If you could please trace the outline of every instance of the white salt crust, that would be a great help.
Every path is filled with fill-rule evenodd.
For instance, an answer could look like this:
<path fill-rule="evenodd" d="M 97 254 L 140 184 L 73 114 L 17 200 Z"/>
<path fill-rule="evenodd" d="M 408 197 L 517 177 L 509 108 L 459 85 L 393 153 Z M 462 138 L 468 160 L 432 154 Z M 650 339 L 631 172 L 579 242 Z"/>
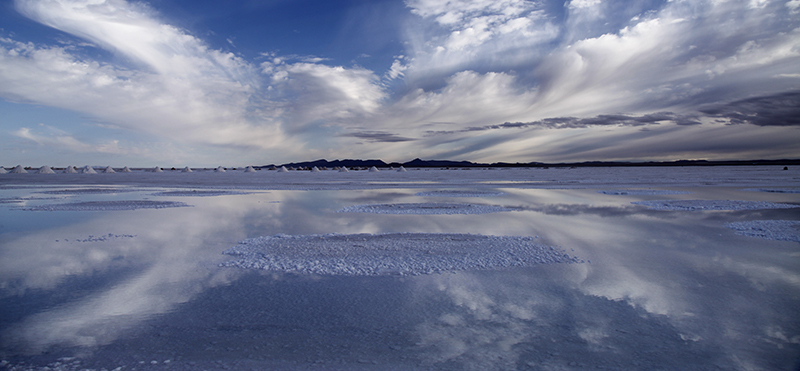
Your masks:
<path fill-rule="evenodd" d="M 408 203 L 404 204 L 386 204 L 358 205 L 346 207 L 338 211 L 339 212 L 375 213 L 376 214 L 445 214 L 449 215 L 456 214 L 482 214 L 498 212 L 514 211 L 519 209 L 500 206 L 450 203 Z"/>
<path fill-rule="evenodd" d="M 181 202 L 163 201 L 137 200 L 128 200 L 126 201 L 94 201 L 71 203 L 42 205 L 20 209 L 31 211 L 113 211 L 143 209 L 156 209 L 178 207 L 187 207 L 192 206 Z"/>
<path fill-rule="evenodd" d="M 642 205 L 654 210 L 700 211 L 723 211 L 773 209 L 779 209 L 798 208 L 800 205 L 754 201 L 718 200 L 658 200 L 654 201 L 640 201 L 632 202 L 632 204 Z"/>
<path fill-rule="evenodd" d="M 419 192 L 414 195 L 416 196 L 431 197 L 490 197 L 501 196 L 505 194 L 504 192 L 483 190 L 438 190 L 434 191 Z"/>
<path fill-rule="evenodd" d="M 770 193 L 800 193 L 800 189 L 784 189 L 764 188 L 749 188 L 743 190 L 748 191 L 766 192 Z"/>
<path fill-rule="evenodd" d="M 167 191 L 152 193 L 152 195 L 157 196 L 167 196 L 190 197 L 208 197 L 212 196 L 233 195 L 241 195 L 252 194 L 249 192 L 232 191 L 216 190 L 182 190 L 180 191 Z"/>
<path fill-rule="evenodd" d="M 663 190 L 639 189 L 631 189 L 629 190 L 602 190 L 598 191 L 598 193 L 610 195 L 674 195 L 687 194 L 692 193 L 685 191 Z"/>
<path fill-rule="evenodd" d="M 735 230 L 737 234 L 752 237 L 757 237 L 771 240 L 800 242 L 800 221 L 780 220 L 757 220 L 753 221 L 734 222 L 726 223 L 726 227 Z"/>
<path fill-rule="evenodd" d="M 555 247 L 536 244 L 533 237 L 490 236 L 466 234 L 389 233 L 385 234 L 360 234 L 344 235 L 338 234 L 290 236 L 286 235 L 265 236 L 244 240 L 222 253 L 237 256 L 237 260 L 221 263 L 221 267 L 234 267 L 307 274 L 357 276 L 400 275 L 415 275 L 467 270 L 482 270 L 512 267 L 524 267 L 539 264 L 570 263 L 584 263 L 581 259 L 569 255 L 563 250 Z"/>

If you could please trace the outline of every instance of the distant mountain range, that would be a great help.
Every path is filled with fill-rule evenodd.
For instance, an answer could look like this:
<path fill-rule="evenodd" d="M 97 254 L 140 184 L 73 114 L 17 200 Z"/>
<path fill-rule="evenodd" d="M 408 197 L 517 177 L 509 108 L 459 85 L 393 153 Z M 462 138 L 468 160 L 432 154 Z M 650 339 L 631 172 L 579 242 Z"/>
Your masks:
<path fill-rule="evenodd" d="M 315 166 L 319 168 L 326 167 L 331 168 L 344 166 L 349 168 L 358 167 L 397 167 L 402 166 L 408 168 L 434 168 L 457 167 L 609 167 L 632 166 L 731 166 L 754 165 L 780 165 L 784 166 L 793 165 L 800 165 L 800 159 L 764 160 L 715 161 L 699 160 L 688 160 L 649 162 L 605 162 L 601 161 L 562 163 L 543 163 L 539 162 L 519 163 L 507 163 L 503 162 L 491 163 L 476 163 L 468 161 L 424 160 L 418 158 L 404 163 L 387 163 L 379 159 L 349 159 L 328 161 L 323 159 L 313 161 L 289 163 L 278 165 L 273 164 L 260 166 L 262 168 L 277 166 L 300 168 L 306 167 L 310 168 Z"/>

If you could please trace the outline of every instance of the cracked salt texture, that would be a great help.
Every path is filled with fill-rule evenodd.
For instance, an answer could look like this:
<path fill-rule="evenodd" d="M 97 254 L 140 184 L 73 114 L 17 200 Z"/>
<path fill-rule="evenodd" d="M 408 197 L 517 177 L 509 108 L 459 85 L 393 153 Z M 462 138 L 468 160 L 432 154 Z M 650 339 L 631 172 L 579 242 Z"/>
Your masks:
<path fill-rule="evenodd" d="M 36 192 L 36 193 L 49 194 L 112 194 L 126 192 L 132 192 L 139 191 L 139 189 L 127 188 L 74 188 L 76 189 L 71 189 L 53 190 Z"/>
<path fill-rule="evenodd" d="M 654 210 L 702 211 L 706 210 L 715 211 L 755 210 L 766 209 L 779 209 L 798 208 L 800 205 L 754 201 L 720 200 L 658 200 L 654 201 L 640 201 L 632 202 L 632 204 L 642 205 Z"/>
<path fill-rule="evenodd" d="M 249 192 L 229 191 L 213 190 L 186 190 L 184 191 L 166 191 L 153 193 L 152 195 L 157 196 L 165 196 L 194 197 L 207 197 L 211 196 L 232 195 L 241 195 L 252 194 Z"/>
<path fill-rule="evenodd" d="M 752 237 L 758 237 L 766 239 L 782 241 L 791 241 L 800 243 L 800 221 L 780 220 L 757 220 L 753 221 L 733 222 L 726 223 L 726 227 L 735 230 L 737 234 Z"/>
<path fill-rule="evenodd" d="M 605 190 L 597 191 L 598 193 L 610 195 L 674 195 L 687 194 L 692 193 L 685 191 L 663 190 L 639 189 L 631 189 L 629 190 Z"/>
<path fill-rule="evenodd" d="M 749 188 L 743 190 L 748 191 L 765 192 L 774 193 L 800 193 L 800 189 L 783 189 L 763 188 Z"/>
<path fill-rule="evenodd" d="M 162 201 L 136 200 L 130 200 L 126 201 L 93 201 L 72 203 L 43 205 L 19 209 L 30 211 L 113 211 L 124 210 L 147 209 L 156 209 L 178 207 L 189 207 L 190 205 L 180 202 Z"/>
<path fill-rule="evenodd" d="M 443 203 L 408 203 L 406 204 L 387 204 L 357 205 L 343 208 L 337 212 L 354 212 L 365 213 L 388 214 L 481 214 L 499 212 L 514 211 L 520 209 L 500 206 L 467 204 Z"/>
<path fill-rule="evenodd" d="M 447 271 L 480 270 L 514 267 L 524 267 L 539 264 L 570 263 L 584 263 L 581 259 L 569 255 L 560 248 L 536 244 L 533 237 L 494 236 L 461 234 L 410 233 L 389 233 L 385 234 L 360 234 L 344 235 L 338 234 L 290 236 L 286 235 L 264 236 L 240 241 L 238 245 L 226 250 L 222 254 L 239 256 L 238 260 L 221 263 L 221 267 L 234 267 L 309 274 L 359 276 L 432 274 Z"/>
<path fill-rule="evenodd" d="M 500 196 L 505 194 L 504 192 L 494 191 L 470 190 L 437 190 L 435 191 L 419 192 L 415 194 L 415 196 L 432 197 L 489 197 Z"/>

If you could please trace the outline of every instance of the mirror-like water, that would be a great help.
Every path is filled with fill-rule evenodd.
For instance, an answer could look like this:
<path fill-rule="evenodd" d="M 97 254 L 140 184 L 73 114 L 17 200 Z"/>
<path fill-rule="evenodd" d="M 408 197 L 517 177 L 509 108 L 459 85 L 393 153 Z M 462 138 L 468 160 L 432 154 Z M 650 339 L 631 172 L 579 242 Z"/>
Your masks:
<path fill-rule="evenodd" d="M 735 200 L 798 204 L 798 194 L 719 187 L 678 187 L 666 192 L 620 194 L 619 188 L 553 189 L 415 187 L 363 190 L 241 190 L 234 192 L 148 187 L 121 187 L 117 193 L 66 187 L 0 189 L 0 234 L 0 304 L 1 366 L 10 369 L 140 369 L 396 369 L 509 370 L 620 369 L 790 369 L 797 366 L 800 344 L 800 244 L 739 235 L 725 223 L 755 220 L 800 220 L 799 208 L 712 211 L 654 210 L 631 202 L 662 200 Z M 558 247 L 586 263 L 542 264 L 513 268 L 470 270 L 432 274 L 367 276 L 312 275 L 219 266 L 232 258 L 221 253 L 245 239 L 273 235 L 320 235 L 378 233 L 465 234 L 530 237 L 542 245 Z M 339 212 L 354 205 L 422 205 L 465 204 L 491 207 L 501 211 L 479 214 L 460 214 Z M 93 210 L 37 211 L 40 205 L 93 202 L 95 206 L 119 201 L 182 202 L 189 207 Z"/>

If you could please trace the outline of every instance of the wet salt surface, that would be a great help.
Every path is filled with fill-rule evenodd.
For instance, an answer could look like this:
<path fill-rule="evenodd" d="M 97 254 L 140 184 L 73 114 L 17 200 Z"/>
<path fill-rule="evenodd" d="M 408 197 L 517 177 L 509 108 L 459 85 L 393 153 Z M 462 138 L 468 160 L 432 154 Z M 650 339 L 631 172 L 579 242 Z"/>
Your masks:
<path fill-rule="evenodd" d="M 96 188 L 79 188 L 67 189 L 49 190 L 36 192 L 39 193 L 46 194 L 69 195 L 92 194 L 113 194 L 125 192 L 135 192 L 140 189 L 121 187 L 106 188 L 108 187 L 100 187 Z"/>
<path fill-rule="evenodd" d="M 535 244 L 532 237 L 487 236 L 464 234 L 434 234 L 400 233 L 396 234 L 313 235 L 301 236 L 266 236 L 240 241 L 238 245 L 224 251 L 224 254 L 239 256 L 239 260 L 223 263 L 222 266 L 329 275 L 365 276 L 382 275 L 415 275 L 467 270 L 530 266 L 535 264 L 576 263 L 583 261 L 556 247 Z"/>
<path fill-rule="evenodd" d="M 22 208 L 19 210 L 36 211 L 117 211 L 143 209 L 157 209 L 181 207 L 188 207 L 192 206 L 182 202 L 162 201 L 140 200 L 125 200 L 123 201 L 92 201 L 69 203 L 40 205 L 27 208 Z"/>
<path fill-rule="evenodd" d="M 27 198 L 42 189 L 65 189 L 85 181 L 83 188 L 106 185 L 140 190 L 136 192 L 68 195 L 78 202 L 148 200 L 153 192 L 230 189 L 254 194 L 191 198 L 192 207 L 136 212 L 35 213 L 17 209 L 15 203 L 0 206 L 0 369 L 21 370 L 273 370 L 793 370 L 800 364 L 800 319 L 800 256 L 798 243 L 740 236 L 727 223 L 772 219 L 798 223 L 800 209 L 721 210 L 713 212 L 663 212 L 629 204 L 654 195 L 607 196 L 596 191 L 665 188 L 685 190 L 698 200 L 713 201 L 722 199 L 787 204 L 800 202 L 795 193 L 748 191 L 744 188 L 795 189 L 800 173 L 794 170 L 740 167 L 725 169 L 553 169 L 323 173 L 207 173 L 59 174 L 51 175 L 1 174 L 1 182 L 43 182 L 35 186 L 0 187 L 0 198 Z M 440 274 L 400 275 L 400 270 L 378 270 L 376 275 L 316 274 L 285 270 L 243 269 L 218 265 L 243 257 L 220 254 L 240 241 L 282 234 L 316 247 L 305 239 L 337 232 L 340 236 L 425 235 L 433 240 L 395 252 L 457 263 L 475 261 L 453 244 L 444 257 L 423 253 L 423 246 L 440 246 L 444 235 L 529 238 L 532 245 L 557 247 L 592 264 L 539 264 L 502 268 L 454 270 Z M 419 202 L 418 191 L 500 191 L 491 204 L 516 210 L 512 213 L 448 215 L 393 215 L 335 212 L 351 205 L 398 205 Z M 335 251 L 345 263 L 365 262 L 367 271 L 377 259 L 363 247 L 402 246 L 402 237 L 388 242 L 358 240 Z M 753 228 L 773 234 L 787 226 L 760 223 Z M 306 255 L 299 244 L 287 243 L 288 251 Z M 25 207 L 43 202 L 27 199 Z"/>
<path fill-rule="evenodd" d="M 658 200 L 654 201 L 640 201 L 632 202 L 632 204 L 646 206 L 650 209 L 659 210 L 698 211 L 718 211 L 723 210 L 727 211 L 740 210 L 780 209 L 800 208 L 800 205 L 791 204 L 756 201 L 720 200 Z"/>
<path fill-rule="evenodd" d="M 757 237 L 771 240 L 800 242 L 800 221 L 778 220 L 755 220 L 751 221 L 735 222 L 726 223 L 727 227 L 736 231 L 737 234 L 752 237 Z"/>
<path fill-rule="evenodd" d="M 512 211 L 516 208 L 488 205 L 445 203 L 407 203 L 405 204 L 388 204 L 358 205 L 346 207 L 338 211 L 342 213 L 364 213 L 387 214 L 416 214 L 420 215 L 429 214 L 444 214 L 448 215 L 459 214 L 481 214 Z"/>

